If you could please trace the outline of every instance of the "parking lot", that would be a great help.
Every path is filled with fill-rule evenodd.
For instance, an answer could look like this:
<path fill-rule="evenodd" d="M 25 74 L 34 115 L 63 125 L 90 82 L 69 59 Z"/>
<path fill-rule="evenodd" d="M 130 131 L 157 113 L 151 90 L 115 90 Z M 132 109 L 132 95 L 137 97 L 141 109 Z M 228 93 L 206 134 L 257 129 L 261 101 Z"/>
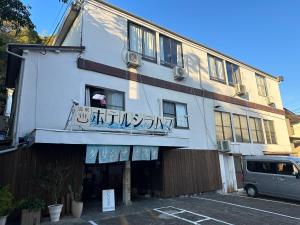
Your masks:
<path fill-rule="evenodd" d="M 67 220 L 60 222 L 61 224 L 100 225 L 174 225 L 202 224 L 206 225 L 213 224 L 239 224 L 243 225 L 264 224 L 281 224 L 290 225 L 300 224 L 300 203 L 267 198 L 249 198 L 243 195 L 233 194 L 225 195 L 213 193 L 207 194 L 173 198 L 167 199 L 146 199 L 133 202 L 132 206 L 119 206 L 115 212 L 102 213 L 97 209 L 86 211 L 80 220 Z"/>

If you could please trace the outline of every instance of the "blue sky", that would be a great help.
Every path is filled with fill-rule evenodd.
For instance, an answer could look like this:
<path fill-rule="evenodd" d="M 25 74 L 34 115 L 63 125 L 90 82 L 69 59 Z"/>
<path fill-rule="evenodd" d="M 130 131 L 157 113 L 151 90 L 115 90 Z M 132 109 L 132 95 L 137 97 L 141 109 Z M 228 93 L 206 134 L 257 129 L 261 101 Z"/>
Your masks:
<path fill-rule="evenodd" d="M 108 0 L 108 2 L 153 22 L 224 53 L 274 75 L 284 75 L 285 81 L 280 85 L 284 106 L 299 113 L 300 115 L 300 90 L 300 72 L 298 68 L 300 64 L 300 0 L 229 0 L 203 1 L 195 0 L 186 1 L 178 0 L 154 0 L 150 1 L 132 0 Z M 44 34 L 51 34 L 59 20 L 61 14 L 66 6 L 61 3 L 57 0 L 23 0 L 24 3 L 31 6 L 32 19 L 36 26 L 39 33 Z"/>

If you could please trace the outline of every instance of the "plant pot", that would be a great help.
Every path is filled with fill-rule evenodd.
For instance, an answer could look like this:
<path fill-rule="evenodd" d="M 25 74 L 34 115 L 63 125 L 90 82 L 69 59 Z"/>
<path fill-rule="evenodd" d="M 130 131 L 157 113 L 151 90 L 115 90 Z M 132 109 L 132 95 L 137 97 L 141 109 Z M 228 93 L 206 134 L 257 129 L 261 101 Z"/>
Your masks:
<path fill-rule="evenodd" d="M 72 215 L 76 218 L 80 218 L 82 213 L 83 207 L 83 202 L 78 202 L 73 200 L 72 203 L 71 209 L 72 213 Z"/>
<path fill-rule="evenodd" d="M 31 211 L 24 209 L 22 211 L 21 221 L 21 225 L 40 225 L 41 211 L 40 209 L 35 211 Z"/>
<path fill-rule="evenodd" d="M 49 205 L 48 207 L 50 215 L 50 220 L 51 222 L 55 222 L 59 221 L 61 212 L 62 210 L 63 204 L 56 204 L 54 205 Z"/>
<path fill-rule="evenodd" d="M 8 215 L 6 216 L 0 216 L 0 225 L 5 225 L 6 223 L 6 222 Z"/>

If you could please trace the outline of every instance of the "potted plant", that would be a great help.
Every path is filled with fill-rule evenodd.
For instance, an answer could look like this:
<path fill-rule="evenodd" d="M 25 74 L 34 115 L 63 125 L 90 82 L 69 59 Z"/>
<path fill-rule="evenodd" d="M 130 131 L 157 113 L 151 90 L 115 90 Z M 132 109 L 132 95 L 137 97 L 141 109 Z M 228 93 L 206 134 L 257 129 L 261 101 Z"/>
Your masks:
<path fill-rule="evenodd" d="M 45 205 L 44 201 L 38 198 L 28 198 L 21 200 L 18 206 L 22 211 L 21 221 L 21 225 L 39 225 L 40 223 L 41 213 L 41 209 L 43 209 Z"/>
<path fill-rule="evenodd" d="M 13 209 L 13 201 L 14 199 L 12 194 L 10 191 L 8 186 L 2 186 L 4 187 L 0 187 L 0 225 L 5 225 L 7 217 L 9 214 Z"/>
<path fill-rule="evenodd" d="M 51 200 L 52 200 L 54 204 L 48 205 L 48 206 L 50 217 L 51 222 L 55 222 L 59 221 L 61 212 L 62 210 L 63 204 L 58 203 L 59 197 L 60 199 L 62 195 L 65 188 L 64 184 L 64 180 L 68 177 L 69 169 L 71 167 L 65 166 L 64 167 L 63 163 L 59 163 L 56 161 L 55 163 L 49 164 L 45 168 L 40 177 L 40 184 L 43 189 L 51 196 Z"/>
<path fill-rule="evenodd" d="M 71 206 L 72 215 L 77 218 L 80 218 L 82 213 L 83 207 L 83 202 L 81 200 L 82 188 L 83 190 L 82 186 L 79 187 L 77 191 L 74 191 L 71 185 L 69 185 L 69 190 L 71 198 L 72 201 Z"/>

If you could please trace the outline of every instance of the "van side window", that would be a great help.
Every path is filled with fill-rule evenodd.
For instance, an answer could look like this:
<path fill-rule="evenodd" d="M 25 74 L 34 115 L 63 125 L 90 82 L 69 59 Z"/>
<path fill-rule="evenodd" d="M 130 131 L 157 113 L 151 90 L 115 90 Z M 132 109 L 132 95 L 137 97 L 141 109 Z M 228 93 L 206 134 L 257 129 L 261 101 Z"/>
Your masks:
<path fill-rule="evenodd" d="M 266 173 L 271 174 L 276 174 L 276 163 L 270 162 L 265 162 L 251 161 L 247 161 L 247 169 L 252 172 Z"/>
<path fill-rule="evenodd" d="M 295 176 L 298 172 L 297 168 L 291 163 L 281 162 L 279 163 L 277 163 L 277 173 L 281 175 L 286 175 Z"/>

